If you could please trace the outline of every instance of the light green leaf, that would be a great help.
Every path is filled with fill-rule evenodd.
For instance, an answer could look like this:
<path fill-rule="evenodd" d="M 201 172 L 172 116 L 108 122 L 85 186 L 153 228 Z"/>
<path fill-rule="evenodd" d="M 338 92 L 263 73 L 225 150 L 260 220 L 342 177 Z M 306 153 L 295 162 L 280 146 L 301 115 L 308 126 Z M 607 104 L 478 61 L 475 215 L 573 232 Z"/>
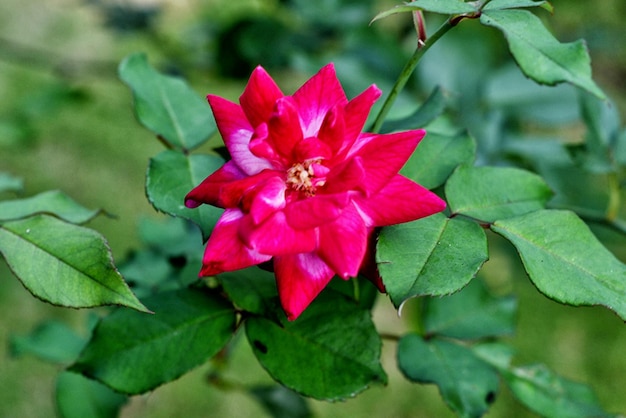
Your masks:
<path fill-rule="evenodd" d="M 125 309 L 119 309 L 101 320 L 94 330 L 92 338 L 70 370 L 78 372 L 95 379 L 120 392 L 130 394 L 144 393 L 162 384 L 173 380 L 212 357 L 226 345 L 235 329 L 235 313 L 233 307 L 222 298 L 205 292 L 185 289 L 180 291 L 160 293 L 143 301 L 154 310 L 154 315 L 147 315 Z"/>
<path fill-rule="evenodd" d="M 398 307 L 406 300 L 412 297 L 425 295 L 438 296 L 454 293 L 464 287 L 476 274 L 488 257 L 486 236 L 481 227 L 475 223 L 460 219 L 450 219 L 440 213 L 432 216 L 415 221 L 383 228 L 379 236 L 376 255 L 379 271 L 393 304 Z"/>
<path fill-rule="evenodd" d="M 375 382 L 386 383 L 387 378 L 380 364 L 381 340 L 371 320 L 370 311 L 359 308 L 355 302 L 334 291 L 327 289 L 313 302 L 297 320 L 290 322 L 283 320 L 280 324 L 261 317 L 251 317 L 246 320 L 246 334 L 255 355 L 261 364 L 273 378 L 287 387 L 301 394 L 318 399 L 329 400 L 345 399 L 354 396 Z"/>
<path fill-rule="evenodd" d="M 464 339 L 478 339 L 486 337 L 494 337 L 513 333 L 515 328 L 515 316 L 517 308 L 517 303 L 515 297 L 495 297 L 490 294 L 479 279 L 475 279 L 467 286 L 456 294 L 437 298 L 429 298 L 425 300 L 423 317 L 425 330 L 428 335 L 440 335 L 453 338 Z"/>
<path fill-rule="evenodd" d="M 417 334 L 408 334 L 401 339 L 398 345 L 398 365 L 403 374 L 410 380 L 421 383 L 433 383 L 437 385 L 442 396 L 447 405 L 460 417 L 478 417 L 483 415 L 487 410 L 490 404 L 494 402 L 499 383 L 498 375 L 494 369 L 474 354 L 470 348 L 444 340 L 434 339 L 426 341 Z"/>
<path fill-rule="evenodd" d="M 38 325 L 30 334 L 23 336 L 12 336 L 10 342 L 10 350 L 12 355 L 19 356 L 28 354 L 53 363 L 63 364 L 67 365 L 75 361 L 87 341 L 78 335 L 64 323 L 53 320 L 48 320 Z"/>
<path fill-rule="evenodd" d="M 591 70 L 590 59 L 585 44 L 581 40 L 570 43 L 559 43 L 543 25 L 540 19 L 528 11 L 524 10 L 484 10 L 480 18 L 482 24 L 497 28 L 503 32 L 508 42 L 511 53 L 522 70 L 526 75 L 539 83 L 551 85 L 563 82 L 569 82 L 603 99 L 607 97 L 591 78 Z"/>
<path fill-rule="evenodd" d="M 101 211 L 87 209 L 80 205 L 61 191 L 48 191 L 29 198 L 4 201 L 0 202 L 0 222 L 19 219 L 38 214 L 47 214 L 52 215 L 71 223 L 80 224 L 87 222 L 97 215 Z"/>
<path fill-rule="evenodd" d="M 135 112 L 140 122 L 159 136 L 173 148 L 189 151 L 204 143 L 217 130 L 207 103 L 190 88 L 183 80 L 169 76 L 162 75 L 150 66 L 145 55 L 137 53 L 129 56 L 122 61 L 119 68 L 120 78 L 132 89 L 135 102 Z"/>
<path fill-rule="evenodd" d="M 616 416 L 606 413 L 600 406 L 596 397 L 593 392 L 588 386 L 560 377 L 549 370 L 543 365 L 528 366 L 501 370 L 501 374 L 515 396 L 519 400 L 526 406 L 537 413 L 547 417 L 594 418 L 606 418 Z"/>
<path fill-rule="evenodd" d="M 537 288 L 548 297 L 560 302 L 573 305 L 603 305 L 616 312 L 622 319 L 626 320 L 626 266 L 614 257 L 596 238 L 583 221 L 570 211 L 543 210 L 516 217 L 497 221 L 492 226 L 492 230 L 511 241 L 519 253 L 527 273 Z"/>
<path fill-rule="evenodd" d="M 472 163 L 475 157 L 476 149 L 476 145 L 474 141 L 466 132 L 455 135 L 440 134 L 435 131 L 429 130 L 426 136 L 420 143 L 417 149 L 410 158 L 401 171 L 402 174 L 429 189 L 435 188 L 443 184 L 448 178 L 455 168 L 461 164 L 468 164 Z"/>
<path fill-rule="evenodd" d="M 116 269 L 110 251 L 104 238 L 93 230 L 70 224 L 46 215 L 39 215 L 22 220 L 6 222 L 0 226 L 0 251 L 13 272 L 33 295 L 51 304 L 68 307 L 81 308 L 115 304 L 127 306 L 143 312 L 149 312 L 132 293 Z"/>
<path fill-rule="evenodd" d="M 484 11 L 491 10 L 498 10 L 516 8 L 537 7 L 541 7 L 549 11 L 549 12 L 553 12 L 553 6 L 547 1 L 520 0 L 492 0 L 487 3 L 483 9 Z"/>
<path fill-rule="evenodd" d="M 473 4 L 462 0 L 416 0 L 401 6 L 397 6 L 389 10 L 380 13 L 376 15 L 372 22 L 394 14 L 406 12 L 414 12 L 420 10 L 443 14 L 458 14 L 475 13 L 479 10 Z"/>
<path fill-rule="evenodd" d="M 87 378 L 79 374 L 63 371 L 58 375 L 56 385 L 55 396 L 57 409 L 61 418 L 118 418 L 121 407 L 128 402 L 128 398 L 124 395 L 115 392 L 109 388 L 98 382 Z"/>
<path fill-rule="evenodd" d="M 445 187 L 445 193 L 449 207 L 453 214 L 463 215 L 489 223 L 533 211 L 543 209 L 552 195 L 552 191 L 538 175 L 521 169 L 510 167 L 476 167 L 464 165 L 458 167 L 450 177 Z"/>
<path fill-rule="evenodd" d="M 184 198 L 190 191 L 221 166 L 224 161 L 219 157 L 211 155 L 201 154 L 186 155 L 176 151 L 166 150 L 151 158 L 147 172 L 146 189 L 148 199 L 156 209 L 175 216 L 179 216 L 190 220 L 197 224 L 201 229 L 206 240 L 221 215 L 223 210 L 206 204 L 194 209 L 190 209 L 184 206 Z"/>
<path fill-rule="evenodd" d="M 7 192 L 21 192 L 23 189 L 23 181 L 21 178 L 13 176 L 5 172 L 0 172 L 0 193 Z"/>

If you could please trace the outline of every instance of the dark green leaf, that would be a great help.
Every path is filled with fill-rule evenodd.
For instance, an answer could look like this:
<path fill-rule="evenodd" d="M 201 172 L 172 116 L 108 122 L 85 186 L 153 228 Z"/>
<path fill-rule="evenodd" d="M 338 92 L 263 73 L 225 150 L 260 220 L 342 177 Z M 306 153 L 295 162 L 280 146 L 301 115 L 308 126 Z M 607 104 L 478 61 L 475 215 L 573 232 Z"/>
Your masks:
<path fill-rule="evenodd" d="M 416 334 L 408 334 L 401 339 L 398 346 L 398 364 L 400 369 L 407 378 L 413 381 L 423 383 L 433 383 L 437 385 L 444 400 L 451 409 L 461 417 L 478 417 L 484 414 L 495 398 L 499 383 L 498 375 L 494 369 L 475 355 L 471 349 L 451 342 L 435 339 L 426 341 Z"/>
<path fill-rule="evenodd" d="M 92 338 L 71 370 L 95 379 L 122 393 L 137 394 L 148 391 L 164 383 L 171 381 L 204 362 L 222 349 L 231 337 L 235 327 L 235 313 L 231 305 L 219 297 L 203 292 L 191 290 L 182 290 L 174 292 L 164 292 L 145 299 L 145 304 L 155 310 L 153 316 L 126 309 L 119 309 L 101 320 L 95 329 Z"/>
<path fill-rule="evenodd" d="M 487 223 L 542 209 L 552 195 L 552 191 L 538 175 L 521 169 L 510 167 L 475 167 L 464 165 L 458 167 L 450 177 L 445 187 L 445 192 L 449 207 L 453 214 L 461 214 Z"/>
<path fill-rule="evenodd" d="M 417 221 L 383 228 L 379 237 L 376 256 L 379 270 L 388 293 L 395 306 L 399 307 L 406 299 L 416 296 L 430 295 L 437 296 L 453 293 L 464 287 L 475 275 L 487 258 L 487 243 L 485 233 L 478 224 L 460 219 L 450 219 L 440 213 Z"/>
<path fill-rule="evenodd" d="M 274 385 L 270 386 L 261 386 L 253 387 L 250 392 L 264 407 L 272 418 L 307 418 L 312 417 L 312 413 L 305 400 L 298 394 L 280 385 Z"/>
<path fill-rule="evenodd" d="M 473 139 L 466 133 L 455 135 L 440 134 L 435 131 L 428 131 L 427 135 L 420 143 L 416 150 L 402 169 L 400 173 L 417 182 L 428 189 L 432 189 L 443 184 L 458 165 L 466 163 L 468 164 L 473 162 L 476 151 L 476 145 Z"/>
<path fill-rule="evenodd" d="M 614 145 L 614 157 L 617 163 L 622 166 L 626 166 L 626 129 L 621 131 L 619 135 L 617 136 L 616 141 Z"/>
<path fill-rule="evenodd" d="M 230 299 L 238 307 L 248 312 L 261 315 L 266 315 L 276 310 L 279 303 L 275 279 L 273 274 L 254 266 L 246 269 L 223 273 L 218 276 L 219 280 Z"/>
<path fill-rule="evenodd" d="M 502 370 L 501 374 L 515 396 L 526 406 L 537 413 L 547 417 L 595 418 L 610 417 L 614 416 L 603 411 L 591 389 L 586 385 L 571 381 L 554 374 L 543 365 L 533 365 L 506 370 Z"/>
<path fill-rule="evenodd" d="M 101 383 L 89 379 L 79 374 L 66 371 L 60 373 L 57 379 L 55 396 L 57 409 L 61 418 L 118 418 L 121 407 L 128 402 L 128 398 L 124 395 L 115 392 Z"/>
<path fill-rule="evenodd" d="M 150 66 L 144 54 L 133 54 L 124 59 L 120 65 L 119 72 L 121 79 L 132 89 L 135 101 L 135 110 L 137 117 L 142 124 L 164 139 L 171 147 L 187 151 L 197 147 L 207 140 L 215 132 L 216 128 L 208 104 L 190 88 L 183 80 L 160 74 L 154 68 Z"/>
<path fill-rule="evenodd" d="M 104 238 L 94 230 L 70 224 L 46 215 L 38 215 L 24 220 L 12 221 L 0 225 L 0 250 L 13 272 L 33 295 L 55 305 L 78 308 L 117 304 L 124 305 L 147 313 L 147 310 L 132 293 L 114 266 L 110 250 Z"/>
<path fill-rule="evenodd" d="M 401 119 L 388 121 L 384 122 L 381 128 L 381 133 L 385 133 L 422 128 L 437 118 L 444 112 L 446 105 L 446 95 L 438 85 L 426 100 L 413 114 Z"/>
<path fill-rule="evenodd" d="M 354 396 L 374 382 L 386 383 L 387 378 L 380 364 L 381 340 L 371 320 L 370 311 L 361 309 L 351 300 L 329 289 L 321 294 L 298 319 L 292 322 L 284 321 L 280 324 L 261 317 L 252 317 L 246 320 L 246 335 L 258 360 L 273 378 L 282 384 L 298 393 L 318 399 L 331 400 L 344 399 Z"/>
<path fill-rule="evenodd" d="M 38 214 L 47 214 L 52 215 L 71 223 L 80 224 L 87 222 L 99 213 L 99 210 L 89 210 L 80 205 L 68 196 L 62 192 L 57 190 L 44 192 L 29 198 L 11 200 L 0 202 L 0 222 L 11 220 L 19 219 Z"/>
<path fill-rule="evenodd" d="M 50 320 L 38 325 L 29 335 L 23 336 L 11 336 L 10 345 L 11 354 L 16 356 L 29 354 L 53 363 L 68 364 L 75 361 L 87 341 L 78 335 L 64 323 L 56 321 Z"/>
<path fill-rule="evenodd" d="M 482 24 L 494 27 L 502 31 L 507 39 L 511 53 L 522 70 L 526 75 L 539 83 L 551 85 L 563 82 L 569 82 L 603 99 L 607 97 L 591 78 L 591 70 L 590 59 L 585 45 L 582 40 L 570 43 L 560 43 L 546 29 L 539 18 L 525 10 L 484 10 L 480 18 Z"/>
<path fill-rule="evenodd" d="M 23 189 L 23 181 L 21 178 L 13 176 L 9 174 L 4 172 L 0 172 L 0 193 L 9 192 L 21 192 Z"/>
<path fill-rule="evenodd" d="M 475 279 L 466 287 L 456 294 L 438 298 L 429 298 L 425 300 L 423 320 L 426 333 L 430 335 L 439 335 L 462 339 L 477 339 L 487 337 L 494 337 L 513 333 L 515 328 L 515 316 L 517 305 L 515 297 L 503 297 L 497 298 L 491 295 L 480 280 Z"/>
<path fill-rule="evenodd" d="M 492 230 L 511 241 L 519 253 L 527 273 L 537 288 L 548 297 L 560 302 L 573 305 L 603 305 L 616 312 L 621 318 L 626 320 L 626 266 L 614 257 L 596 238 L 582 220 L 570 211 L 542 210 L 517 217 L 498 221 L 492 225 Z"/>
<path fill-rule="evenodd" d="M 479 10 L 473 4 L 459 0 L 415 0 L 403 6 L 397 6 L 384 12 L 379 13 L 372 21 L 375 21 L 394 14 L 406 12 L 414 12 L 420 10 L 443 14 L 457 14 L 474 13 Z"/>
<path fill-rule="evenodd" d="M 175 151 L 167 150 L 150 159 L 147 176 L 146 187 L 148 199 L 156 209 L 175 216 L 179 216 L 190 220 L 197 224 L 201 229 L 205 238 L 207 238 L 222 213 L 221 209 L 208 205 L 203 205 L 194 209 L 190 209 L 184 206 L 184 198 L 189 192 L 223 164 L 223 160 L 216 156 L 200 154 L 188 155 Z"/>
<path fill-rule="evenodd" d="M 492 0 L 486 4 L 483 10 L 497 10 L 515 8 L 537 7 L 541 7 L 551 12 L 553 11 L 553 6 L 547 1 L 520 0 Z"/>

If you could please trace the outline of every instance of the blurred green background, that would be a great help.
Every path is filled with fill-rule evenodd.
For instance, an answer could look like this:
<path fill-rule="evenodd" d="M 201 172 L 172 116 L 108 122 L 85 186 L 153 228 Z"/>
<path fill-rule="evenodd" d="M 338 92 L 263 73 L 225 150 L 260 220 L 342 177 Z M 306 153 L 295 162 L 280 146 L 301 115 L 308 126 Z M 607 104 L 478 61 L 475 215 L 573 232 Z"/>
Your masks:
<path fill-rule="evenodd" d="M 144 177 L 148 159 L 163 147 L 133 119 L 131 93 L 117 78 L 116 67 L 120 60 L 131 52 L 146 51 L 151 63 L 167 73 L 184 76 L 201 96 L 210 92 L 234 99 L 240 94 L 249 72 L 258 62 L 264 65 L 288 94 L 325 63 L 332 60 L 350 98 L 374 82 L 387 92 L 415 43 L 409 15 L 395 16 L 367 26 L 373 15 L 398 3 L 393 1 L 219 0 L 117 0 L 3 0 L 0 4 L 0 170 L 24 179 L 24 196 L 59 188 L 89 208 L 102 208 L 115 217 L 100 216 L 88 225 L 106 235 L 117 261 L 138 245 L 137 224 L 142 218 L 160 218 L 144 197 Z M 592 385 L 606 411 L 626 413 L 626 329 L 619 318 L 604 308 L 576 308 L 559 305 L 539 294 L 525 276 L 511 246 L 492 234 L 490 238 L 490 260 L 481 274 L 499 290 L 516 292 L 520 300 L 518 331 L 510 340 L 517 350 L 516 364 L 545 363 L 560 375 Z M 84 328 L 86 312 L 56 308 L 34 299 L 11 274 L 5 265 L 0 263 L 0 417 L 54 417 L 53 388 L 58 368 L 28 356 L 13 357 L 9 351 L 10 336 L 27 334 L 43 319 L 66 320 L 77 329 Z M 605 0 L 601 5 L 583 0 L 554 0 L 555 14 L 538 13 L 562 42 L 584 37 L 588 41 L 596 81 L 615 102 L 624 121 L 626 113 L 626 38 L 622 21 L 626 14 L 624 0 Z M 266 412 L 243 391 L 218 389 L 207 384 L 205 366 L 146 395 L 135 397 L 123 410 L 122 417 L 260 417 Z M 433 47 L 432 56 L 441 60 L 427 62 L 393 111 L 397 114 L 405 113 L 428 93 L 428 87 L 440 81 L 455 94 L 471 94 L 470 79 L 485 85 L 490 76 L 489 68 L 502 68 L 509 59 L 498 34 L 471 21 L 449 35 L 456 43 L 472 50 L 476 62 L 459 65 Z M 344 403 L 310 402 L 316 417 L 452 417 L 433 386 L 410 384 L 396 371 L 394 342 L 385 341 L 383 365 L 391 377 L 388 387 L 375 387 Z M 239 345 L 228 375 L 240 383 L 271 382 L 244 343 Z M 385 297 L 380 297 L 374 319 L 381 332 L 399 333 L 408 328 Z M 488 417 L 529 417 L 536 416 L 517 404 L 504 386 Z M 581 125 L 575 121 L 552 128 L 565 138 L 581 136 Z M 612 249 L 626 261 L 623 238 L 598 230 L 612 241 Z"/>

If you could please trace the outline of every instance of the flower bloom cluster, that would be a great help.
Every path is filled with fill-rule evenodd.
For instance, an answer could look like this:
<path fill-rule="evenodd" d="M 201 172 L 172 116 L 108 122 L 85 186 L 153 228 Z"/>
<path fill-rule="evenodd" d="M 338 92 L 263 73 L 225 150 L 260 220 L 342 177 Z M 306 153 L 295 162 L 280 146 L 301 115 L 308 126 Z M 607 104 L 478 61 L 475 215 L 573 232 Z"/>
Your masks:
<path fill-rule="evenodd" d="M 273 264 L 281 304 L 290 320 L 296 319 L 335 275 L 345 279 L 356 276 L 366 266 L 374 266 L 372 240 L 375 228 L 414 220 L 442 211 L 446 203 L 428 190 L 398 173 L 425 134 L 422 129 L 382 135 L 361 132 L 371 108 L 382 93 L 374 84 L 352 100 L 348 100 L 336 76 L 333 64 L 328 64 L 290 96 L 285 96 L 263 68 L 257 67 L 252 74 L 238 104 L 214 95 L 208 97 L 219 131 L 232 158 L 188 194 L 185 201 L 187 207 L 193 208 L 205 203 L 225 209 L 207 243 L 200 276 L 209 276 L 268 262 Z"/>

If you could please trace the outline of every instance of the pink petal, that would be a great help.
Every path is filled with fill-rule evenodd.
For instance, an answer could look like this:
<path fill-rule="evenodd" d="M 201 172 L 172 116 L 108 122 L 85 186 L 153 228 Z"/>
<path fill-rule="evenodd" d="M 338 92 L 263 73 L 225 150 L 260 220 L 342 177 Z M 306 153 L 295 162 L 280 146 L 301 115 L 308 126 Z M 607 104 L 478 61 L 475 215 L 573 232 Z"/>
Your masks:
<path fill-rule="evenodd" d="M 268 73 L 262 67 L 258 66 L 252 73 L 243 93 L 239 99 L 243 111 L 253 128 L 263 122 L 267 122 L 274 109 L 274 105 L 278 99 L 284 96 L 280 89 Z"/>
<path fill-rule="evenodd" d="M 385 293 L 386 289 L 379 272 L 375 258 L 375 253 L 378 236 L 378 232 L 376 229 L 370 228 L 368 234 L 368 243 L 366 253 L 364 256 L 363 262 L 360 267 L 359 274 L 365 277 L 377 287 L 380 292 Z"/>
<path fill-rule="evenodd" d="M 286 185 L 283 179 L 277 176 L 273 176 L 262 183 L 244 196 L 243 208 L 247 208 L 255 224 L 259 224 L 276 211 L 285 207 L 285 195 Z"/>
<path fill-rule="evenodd" d="M 443 211 L 447 204 L 435 194 L 418 184 L 398 174 L 377 193 L 368 198 L 355 197 L 353 201 L 363 214 L 368 226 L 385 226 L 412 221 Z"/>
<path fill-rule="evenodd" d="M 338 193 L 352 190 L 356 190 L 365 192 L 366 188 L 365 183 L 366 175 L 362 160 L 360 157 L 355 157 L 335 167 L 328 173 L 325 186 L 323 189 L 323 193 Z"/>
<path fill-rule="evenodd" d="M 336 105 L 331 108 L 326 115 L 321 126 L 318 134 L 318 138 L 329 146 L 335 156 L 345 145 L 346 140 L 345 133 L 345 113 L 344 106 Z"/>
<path fill-rule="evenodd" d="M 368 229 L 360 215 L 354 207 L 349 205 L 338 219 L 333 222 L 325 224 L 319 227 L 319 248 L 317 253 L 324 262 L 343 279 L 351 277 L 356 277 L 363 260 L 366 251 L 368 240 Z"/>
<path fill-rule="evenodd" d="M 278 100 L 269 120 L 269 138 L 275 149 L 285 160 L 290 161 L 293 159 L 292 152 L 295 146 L 302 140 L 303 136 L 298 111 L 298 110 L 292 97 L 285 97 Z"/>
<path fill-rule="evenodd" d="M 305 253 L 276 257 L 274 259 L 274 268 L 276 276 L 279 295 L 282 306 L 289 321 L 295 320 L 309 305 L 326 286 L 334 276 L 334 272 L 318 257 L 312 253 Z"/>
<path fill-rule="evenodd" d="M 249 144 L 253 134 L 253 128 L 244 114 L 240 106 L 218 96 L 208 95 L 208 99 L 214 114 L 218 129 L 230 154 L 232 159 L 242 171 L 249 175 L 255 174 L 266 168 L 273 168 L 270 162 L 254 155 L 249 148 Z"/>
<path fill-rule="evenodd" d="M 326 144 L 315 137 L 308 137 L 297 144 L 294 151 L 296 161 L 302 161 L 322 159 L 329 159 L 332 155 L 332 151 Z"/>
<path fill-rule="evenodd" d="M 265 170 L 257 174 L 227 183 L 222 184 L 219 193 L 219 199 L 217 202 L 217 206 L 228 208 L 233 208 L 239 206 L 243 199 L 246 193 L 251 192 L 260 184 L 271 178 L 280 176 L 280 173 L 272 170 Z"/>
<path fill-rule="evenodd" d="M 225 184 L 239 180 L 247 177 L 233 161 L 228 161 L 221 167 L 188 193 L 185 198 L 185 205 L 190 208 L 198 207 L 200 204 L 205 203 L 215 206 L 225 207 L 220 205 L 220 190 Z"/>
<path fill-rule="evenodd" d="M 309 229 L 314 228 L 332 221 L 338 218 L 349 202 L 349 198 L 347 193 L 324 195 L 318 195 L 289 203 L 284 210 L 287 222 L 292 227 L 296 229 Z"/>
<path fill-rule="evenodd" d="M 362 158 L 363 167 L 366 175 L 365 182 L 365 186 L 370 194 L 377 192 L 383 187 L 396 175 L 406 162 L 415 149 L 420 140 L 424 137 L 426 131 L 420 130 L 415 130 L 382 135 L 376 135 L 367 142 L 354 154 Z"/>
<path fill-rule="evenodd" d="M 315 229 L 295 229 L 288 224 L 286 220 L 285 215 L 282 211 L 276 211 L 259 225 L 255 224 L 252 216 L 246 216 L 243 220 L 239 229 L 239 237 L 251 248 L 260 253 L 274 256 L 310 252 L 316 249 L 317 245 L 317 235 Z"/>
<path fill-rule="evenodd" d="M 371 109 L 374 104 L 382 94 L 381 90 L 377 86 L 372 85 L 348 103 L 345 108 L 345 132 L 344 141 L 345 143 L 343 149 L 352 145 L 362 131 Z"/>
<path fill-rule="evenodd" d="M 334 65 L 331 63 L 324 67 L 304 84 L 294 93 L 293 97 L 299 110 L 300 117 L 303 125 L 303 129 L 304 137 L 309 137 L 316 136 L 328 111 L 337 104 L 343 104 L 347 103 L 347 99 L 340 83 L 336 76 Z"/>
<path fill-rule="evenodd" d="M 246 247 L 241 241 L 238 236 L 239 225 L 243 216 L 242 212 L 237 209 L 227 209 L 218 221 L 207 243 L 203 259 L 203 265 L 199 276 L 212 276 L 223 272 L 236 270 L 246 268 L 269 260 L 271 256 L 261 254 Z"/>

